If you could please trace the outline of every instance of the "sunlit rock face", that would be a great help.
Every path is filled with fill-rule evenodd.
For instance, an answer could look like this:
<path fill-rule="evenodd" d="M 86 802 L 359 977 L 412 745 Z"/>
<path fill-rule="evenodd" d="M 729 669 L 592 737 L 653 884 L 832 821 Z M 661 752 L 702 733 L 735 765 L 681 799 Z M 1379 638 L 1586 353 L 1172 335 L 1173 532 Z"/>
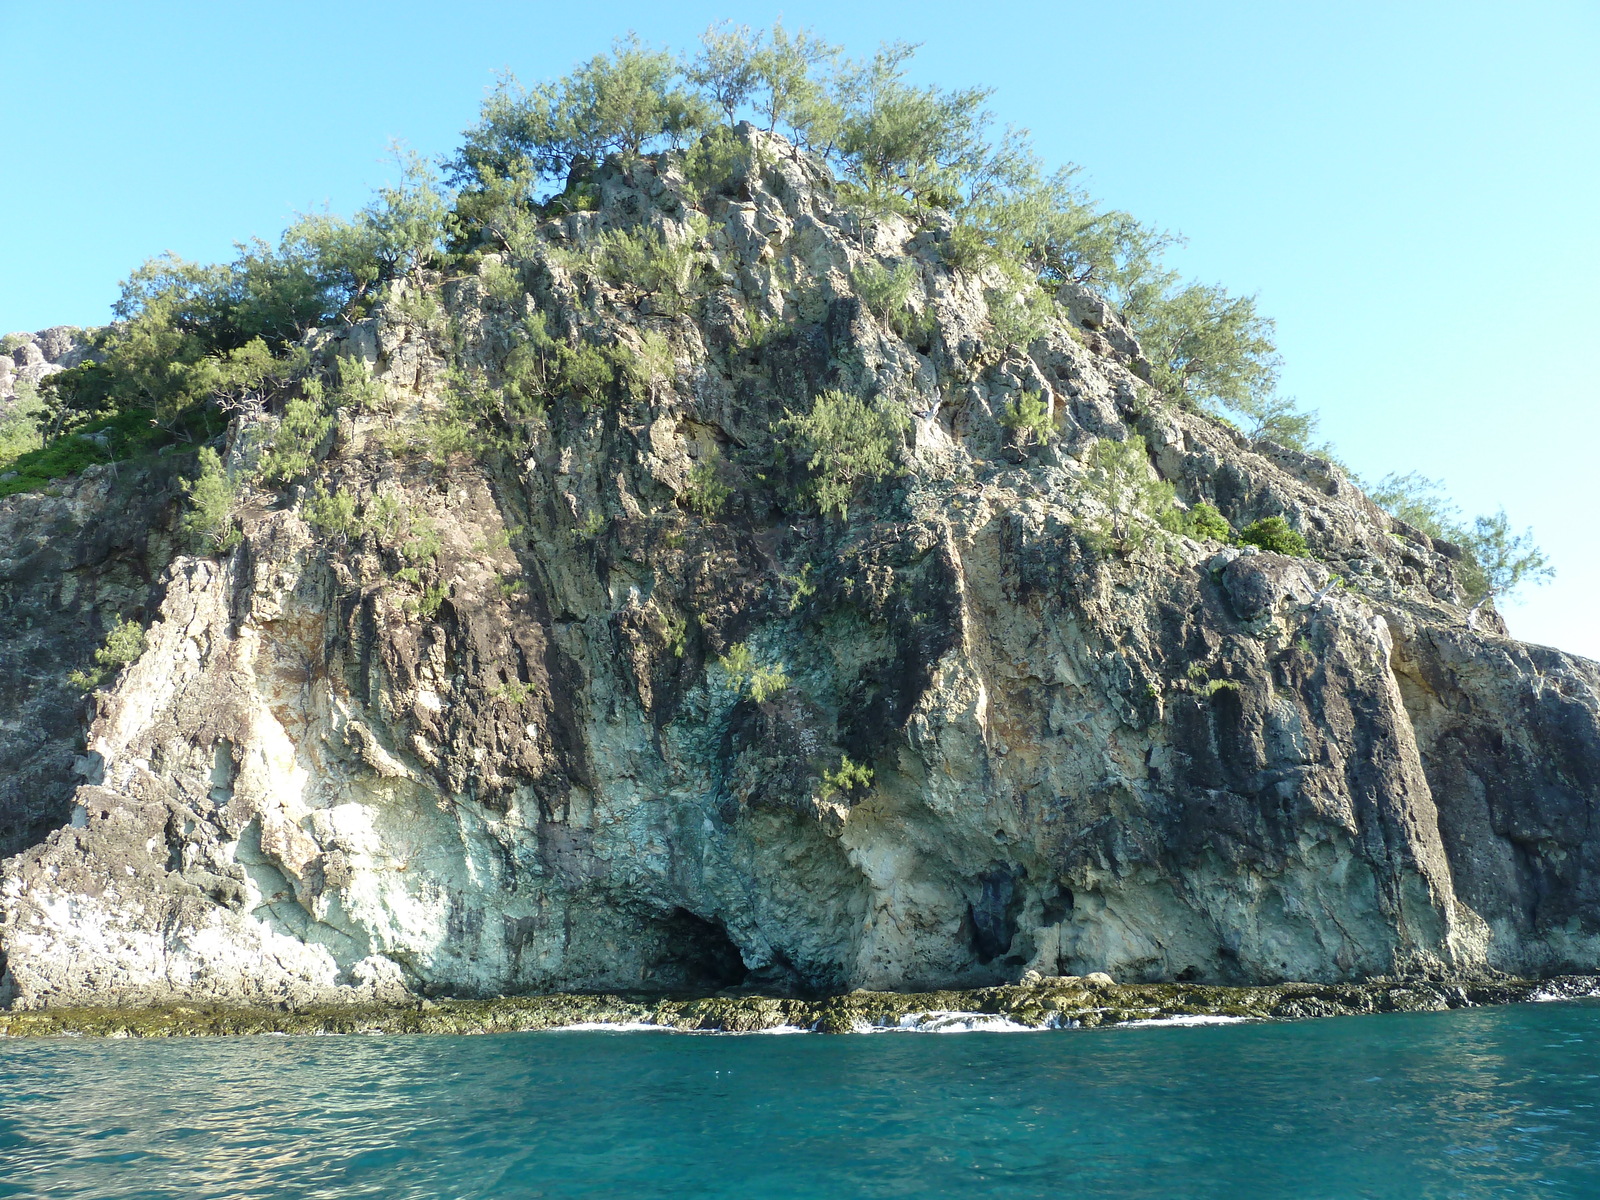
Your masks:
<path fill-rule="evenodd" d="M 827 991 L 976 985 L 1040 974 L 1225 982 L 1594 970 L 1600 953 L 1597 853 L 1586 831 L 1600 798 L 1600 666 L 1508 639 L 1492 612 L 1461 607 L 1449 548 L 1388 520 L 1337 469 L 1159 401 L 1131 336 L 1099 298 L 1071 289 L 1053 325 L 1024 347 L 996 334 L 1004 277 L 945 265 L 946 226 L 852 212 L 819 167 L 746 129 L 747 161 L 718 188 L 689 189 L 672 158 L 597 173 L 598 210 L 549 220 L 524 259 L 485 258 L 461 276 L 412 279 L 362 325 L 312 335 L 315 356 L 366 362 L 382 398 L 344 408 L 306 485 L 246 496 L 238 549 L 197 558 L 178 534 L 178 468 L 98 469 L 47 494 L 0 500 L 1 791 L 0 1001 L 19 1007 L 190 999 L 277 1002 L 586 989 Z M 501 387 L 530 312 L 557 338 L 655 364 L 620 376 L 599 399 L 557 388 L 502 438 L 413 453 L 406 439 L 444 418 L 462 378 Z M 806 472 L 772 448 L 781 421 L 830 387 L 903 408 L 905 474 L 859 488 L 844 520 L 799 499 Z M 1094 446 L 1139 435 L 1182 505 L 1210 501 L 1237 527 L 1281 514 L 1316 555 L 1304 560 L 1166 533 L 1095 482 Z M 581 252 L 605 230 L 644 230 L 694 246 L 680 299 L 587 269 Z M 75 701 L 64 676 L 89 659 L 104 623 L 130 612 L 148 626 L 146 651 L 91 703 Z M 874 312 L 856 283 L 867 263 L 914 268 L 909 314 Z M 1001 421 L 1029 391 L 1045 402 L 1056 433 L 1039 446 Z M 245 467 L 273 433 L 270 413 L 237 419 L 226 452 Z M 363 520 L 345 530 L 312 521 L 316 485 L 352 496 Z M 720 663 L 738 645 L 787 685 L 759 689 Z"/>

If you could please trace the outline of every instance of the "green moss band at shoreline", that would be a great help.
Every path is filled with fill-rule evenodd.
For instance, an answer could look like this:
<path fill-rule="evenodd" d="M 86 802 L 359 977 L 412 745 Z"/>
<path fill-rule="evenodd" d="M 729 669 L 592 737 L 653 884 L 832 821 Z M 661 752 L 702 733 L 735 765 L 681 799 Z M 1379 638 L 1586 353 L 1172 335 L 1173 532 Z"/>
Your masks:
<path fill-rule="evenodd" d="M 1600 995 L 1600 977 L 1565 976 L 1543 981 L 1516 980 L 1472 981 L 1390 980 L 1355 984 L 1283 984 L 1255 987 L 1227 987 L 1191 984 L 1113 984 L 1068 977 L 1015 986 L 915 993 L 861 992 L 813 1000 L 739 994 L 694 998 L 630 995 L 566 994 L 486 999 L 422 1000 L 409 1006 L 345 1004 L 297 1008 L 237 1007 L 182 1002 L 139 1008 L 89 1007 L 0 1012 L 0 1037 L 68 1036 L 129 1037 L 230 1036 L 253 1034 L 461 1034 L 541 1031 L 581 1025 L 646 1025 L 687 1032 L 751 1032 L 785 1028 L 837 1034 L 900 1026 L 904 1021 L 950 1013 L 984 1015 L 1032 1028 L 1084 1028 L 1179 1018 L 1219 1018 L 1277 1020 L 1406 1011 L 1428 1011 Z"/>

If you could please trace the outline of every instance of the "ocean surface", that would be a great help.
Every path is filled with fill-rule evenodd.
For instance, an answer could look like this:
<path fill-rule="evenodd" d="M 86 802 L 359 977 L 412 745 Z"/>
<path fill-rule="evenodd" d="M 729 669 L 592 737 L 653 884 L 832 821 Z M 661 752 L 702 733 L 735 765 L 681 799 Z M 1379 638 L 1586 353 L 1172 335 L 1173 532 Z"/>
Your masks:
<path fill-rule="evenodd" d="M 0 1040 L 0 1197 L 522 1198 L 527 1197 L 831 1197 L 1445 1198 L 1600 1197 L 1600 1001 L 1302 1022 L 1067 1031 L 725 1036 L 591 1030 L 454 1038 L 373 1036 L 136 1041 Z"/>

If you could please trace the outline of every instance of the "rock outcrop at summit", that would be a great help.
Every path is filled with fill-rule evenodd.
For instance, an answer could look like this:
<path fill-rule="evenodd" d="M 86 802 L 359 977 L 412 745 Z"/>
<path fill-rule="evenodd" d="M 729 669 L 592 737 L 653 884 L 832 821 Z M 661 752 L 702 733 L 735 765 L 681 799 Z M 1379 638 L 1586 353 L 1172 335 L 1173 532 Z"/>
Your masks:
<path fill-rule="evenodd" d="M 72 326 L 57 326 L 35 333 L 12 333 L 0 338 L 0 416 L 4 416 L 6 408 L 15 398 L 19 384 L 36 385 L 53 373 L 78 365 L 88 357 L 90 352 L 82 330 Z"/>
<path fill-rule="evenodd" d="M 819 992 L 989 984 L 1039 974 L 1231 983 L 1596 970 L 1600 962 L 1600 853 L 1587 828 L 1600 803 L 1600 665 L 1510 639 L 1488 608 L 1471 620 L 1455 584 L 1456 550 L 1386 517 L 1335 467 L 1162 402 L 1118 316 L 1086 290 L 1066 288 L 1055 324 L 1025 346 L 995 333 L 1005 276 L 946 265 L 947 225 L 853 211 L 815 163 L 744 127 L 745 165 L 718 188 L 691 187 L 675 154 L 594 173 L 598 210 L 547 219 L 525 258 L 485 257 L 462 276 L 413 279 L 365 322 L 307 339 L 317 361 L 364 363 L 382 395 L 342 407 L 304 483 L 242 497 L 242 542 L 218 557 L 187 553 L 178 531 L 177 466 L 96 468 L 56 491 L 0 500 L 0 771 L 0 1001 L 22 1008 L 187 999 L 290 1003 L 602 988 Z M 904 412 L 903 476 L 860 492 L 844 521 L 796 500 L 805 470 L 773 449 L 782 421 L 831 388 Z M 515 440 L 487 447 L 452 424 L 451 392 L 510 380 L 531 313 L 563 344 L 604 348 L 619 368 L 602 398 L 575 386 L 523 411 Z M 1139 436 L 1181 507 L 1210 502 L 1237 528 L 1279 515 L 1312 547 L 1304 559 L 1170 533 L 1105 490 L 1095 449 Z M 692 251 L 681 286 L 655 290 L 593 270 L 584 252 L 605 230 L 643 230 Z M 148 625 L 146 650 L 95 699 L 85 745 L 63 681 L 117 615 Z M 916 271 L 906 311 L 874 312 L 857 285 L 869 263 Z M 268 412 L 240 415 L 226 434 L 226 460 L 246 472 L 278 428 Z M 1026 392 L 1043 398 L 1054 434 L 1032 445 L 1004 420 Z M 735 665 L 741 652 L 781 682 L 756 689 Z"/>

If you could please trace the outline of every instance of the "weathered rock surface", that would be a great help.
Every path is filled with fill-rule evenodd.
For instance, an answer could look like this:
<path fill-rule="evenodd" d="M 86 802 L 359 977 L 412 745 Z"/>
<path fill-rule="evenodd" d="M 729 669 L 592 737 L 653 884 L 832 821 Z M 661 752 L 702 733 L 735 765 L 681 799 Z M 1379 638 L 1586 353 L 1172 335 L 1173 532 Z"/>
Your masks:
<path fill-rule="evenodd" d="M 1469 625 L 1453 576 L 1453 551 L 1390 521 L 1335 467 L 1161 404 L 1143 383 L 1138 348 L 1109 308 L 1078 292 L 1061 298 L 1067 318 L 1027 347 L 1000 342 L 989 317 L 1004 280 L 944 266 L 941 228 L 851 212 L 818 169 L 772 145 L 763 163 L 700 197 L 710 233 L 693 225 L 676 160 L 599 172 L 600 211 L 550 220 L 527 258 L 411 285 L 362 326 L 316 339 L 317 353 L 369 362 L 385 397 L 344 411 L 315 479 L 377 517 L 352 532 L 308 525 L 305 487 L 247 497 L 241 546 L 222 559 L 176 553 L 171 482 L 95 476 L 0 502 L 6 639 L 0 674 L 5 863 L 0 869 L 0 1001 L 19 1008 L 160 1003 L 392 1003 L 406 996 L 598 989 L 835 991 L 993 985 L 1037 973 L 1236 984 L 1595 971 L 1600 937 L 1588 823 L 1600 802 L 1600 666 L 1508 639 L 1491 612 Z M 571 392 L 525 412 L 513 450 L 416 455 L 394 447 L 444 413 L 451 362 L 499 387 L 525 315 L 538 309 L 559 338 L 641 349 L 646 332 L 667 340 L 673 363 L 586 406 Z M 911 416 L 903 478 L 857 498 L 847 523 L 809 514 L 771 448 L 776 422 L 828 387 L 883 398 Z M 1212 502 L 1237 526 L 1282 514 L 1316 555 L 1300 560 L 1159 533 L 1107 546 L 1105 501 L 1084 461 L 1096 440 L 1139 434 L 1183 503 Z M 688 305 L 579 267 L 572 253 L 609 228 L 701 241 Z M 69 749 L 69 709 L 55 676 L 87 656 L 100 626 L 131 610 L 149 616 L 148 650 L 99 697 L 86 745 Z M 916 265 L 915 322 L 871 312 L 851 280 L 867 261 Z M 1018 447 L 998 418 L 1024 390 L 1046 398 L 1060 434 L 1046 447 Z M 716 663 L 738 642 L 790 683 L 759 700 Z M 273 427 L 269 416 L 230 430 L 231 460 L 246 464 Z M 691 503 L 708 470 L 733 490 L 715 517 Z M 829 786 L 842 755 L 873 770 L 870 786 Z"/>
<path fill-rule="evenodd" d="M 7 407 L 15 397 L 19 383 L 36 385 L 49 375 L 79 365 L 89 356 L 90 350 L 84 330 L 71 326 L 57 326 L 33 333 L 13 333 L 0 337 L 0 416 L 4 416 Z"/>

